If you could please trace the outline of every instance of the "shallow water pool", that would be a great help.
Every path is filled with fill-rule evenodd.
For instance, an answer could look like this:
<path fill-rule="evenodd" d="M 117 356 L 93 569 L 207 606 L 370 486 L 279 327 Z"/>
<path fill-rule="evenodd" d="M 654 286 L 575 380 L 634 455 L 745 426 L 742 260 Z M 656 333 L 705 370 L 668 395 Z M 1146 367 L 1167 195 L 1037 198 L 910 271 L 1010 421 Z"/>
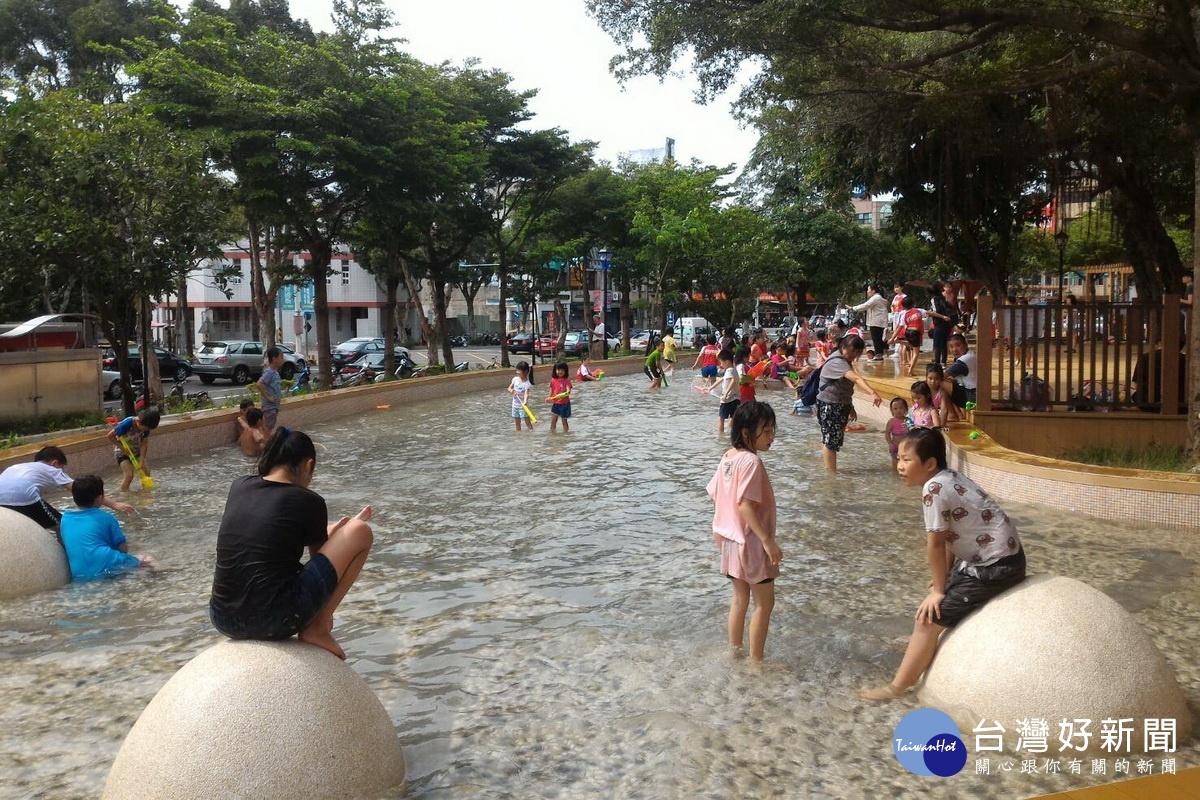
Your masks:
<path fill-rule="evenodd" d="M 571 433 L 548 436 L 548 413 L 532 434 L 514 434 L 504 391 L 392 408 L 308 429 L 323 447 L 313 488 L 327 497 L 332 517 L 375 505 L 376 550 L 339 614 L 335 635 L 391 714 L 405 749 L 412 797 L 571 797 L 674 798 L 748 796 L 825 797 L 1015 797 L 1113 780 L 1113 758 L 1106 775 L 976 774 L 973 758 L 955 779 L 925 779 L 907 774 L 891 756 L 892 729 L 916 701 L 867 706 L 853 699 L 854 689 L 891 677 L 927 579 L 917 494 L 893 478 L 881 432 L 849 434 L 836 480 L 821 473 L 816 423 L 786 414 L 790 404 L 779 391 L 759 394 L 779 412 L 779 437 L 765 458 L 779 501 L 780 540 L 785 556 L 765 664 L 734 662 L 724 645 L 728 582 L 717 574 L 705 486 L 725 445 L 716 438 L 716 399 L 691 391 L 684 372 L 667 390 L 649 394 L 642 378 L 612 378 L 578 388 Z M 153 553 L 173 572 L 85 584 L 0 604 L 0 795 L 96 797 L 125 734 L 161 685 L 196 653 L 220 640 L 205 617 L 216 532 L 229 481 L 251 467 L 232 447 L 156 465 L 157 490 L 133 497 L 140 514 L 124 523 L 133 551 Z M 1193 573 L 1200 551 L 1195 534 L 1117 526 L 1010 503 L 1025 541 L 1031 572 L 1068 574 L 1105 590 L 1134 613 L 1174 667 L 1194 708 L 1200 705 L 1200 593 Z M 1200 764 L 1200 749 L 1189 743 L 1175 755 L 1178 768 Z"/>

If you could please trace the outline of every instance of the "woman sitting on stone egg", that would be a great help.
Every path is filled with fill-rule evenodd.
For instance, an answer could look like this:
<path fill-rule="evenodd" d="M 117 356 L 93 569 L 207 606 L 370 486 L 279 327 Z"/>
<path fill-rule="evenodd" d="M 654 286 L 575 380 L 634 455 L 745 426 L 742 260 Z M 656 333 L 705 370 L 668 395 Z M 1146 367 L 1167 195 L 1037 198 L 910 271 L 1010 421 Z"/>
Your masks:
<path fill-rule="evenodd" d="M 316 454 L 313 442 L 305 433 L 280 426 L 268 439 L 258 462 L 257 475 L 238 478 L 231 487 L 217 538 L 217 558 L 209 615 L 216 629 L 233 639 L 278 640 L 297 635 L 301 641 L 321 647 L 344 660 L 345 653 L 332 636 L 333 614 L 362 570 L 372 543 L 371 506 L 364 507 L 354 518 L 344 517 L 329 526 L 325 499 L 308 488 L 315 470 Z M 305 546 L 310 553 L 307 563 L 300 562 Z"/>

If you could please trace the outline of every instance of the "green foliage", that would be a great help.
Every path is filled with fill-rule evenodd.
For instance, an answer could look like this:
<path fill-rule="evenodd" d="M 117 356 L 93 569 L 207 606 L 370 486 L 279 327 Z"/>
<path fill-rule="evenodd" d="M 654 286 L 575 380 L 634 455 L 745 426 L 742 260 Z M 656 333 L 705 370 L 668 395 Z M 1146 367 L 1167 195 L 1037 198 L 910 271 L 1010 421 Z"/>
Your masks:
<path fill-rule="evenodd" d="M 55 432 L 75 430 L 104 424 L 104 416 L 96 412 L 79 412 L 77 413 L 44 415 L 30 419 L 0 419 L 0 447 L 12 447 L 20 445 L 19 437 Z"/>
<path fill-rule="evenodd" d="M 1071 450 L 1065 453 L 1063 458 L 1069 461 L 1109 467 L 1174 472 L 1187 472 L 1190 468 L 1184 447 L 1152 443 L 1144 447 L 1128 448 L 1100 445 L 1087 446 Z"/>

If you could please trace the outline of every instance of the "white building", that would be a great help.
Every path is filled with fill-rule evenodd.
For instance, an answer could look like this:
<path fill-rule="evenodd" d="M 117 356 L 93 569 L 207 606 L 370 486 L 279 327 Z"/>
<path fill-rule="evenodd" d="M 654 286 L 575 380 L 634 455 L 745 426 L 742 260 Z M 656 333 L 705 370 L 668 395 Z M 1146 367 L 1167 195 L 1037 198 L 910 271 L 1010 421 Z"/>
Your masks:
<path fill-rule="evenodd" d="M 225 247 L 222 258 L 205 260 L 188 276 L 186 322 L 193 342 L 252 339 L 250 260 L 248 252 L 235 245 Z M 385 290 L 370 273 L 363 269 L 349 252 L 337 252 L 330 263 L 331 273 L 326 279 L 330 325 L 330 341 L 336 343 L 357 336 L 382 336 L 384 327 L 381 316 L 386 300 Z M 311 282 L 304 286 L 284 286 L 277 290 L 274 320 L 260 322 L 260 338 L 265 338 L 266 325 L 274 324 L 279 341 L 292 342 L 301 353 L 314 354 L 318 337 L 312 323 L 314 288 Z M 153 325 L 159 341 L 181 350 L 186 349 L 175 319 L 177 311 L 176 298 L 172 296 L 155 308 Z M 406 327 L 415 335 L 420 335 L 414 306 L 408 302 L 408 294 L 402 285 L 398 297 L 398 333 L 403 339 Z M 311 256 L 306 251 L 291 256 L 296 266 L 302 267 Z M 224 287 L 217 276 L 224 276 Z"/>

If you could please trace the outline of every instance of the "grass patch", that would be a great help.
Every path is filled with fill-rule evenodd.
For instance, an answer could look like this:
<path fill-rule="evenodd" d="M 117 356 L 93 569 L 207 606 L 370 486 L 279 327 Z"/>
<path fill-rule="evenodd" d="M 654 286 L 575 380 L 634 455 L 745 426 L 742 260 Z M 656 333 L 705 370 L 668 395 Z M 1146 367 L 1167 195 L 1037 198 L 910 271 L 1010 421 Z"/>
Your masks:
<path fill-rule="evenodd" d="M 1142 448 L 1117 447 L 1093 445 L 1067 451 L 1064 455 L 1065 459 L 1081 463 L 1118 468 L 1127 468 L 1171 472 L 1186 472 L 1190 470 L 1190 466 L 1186 459 L 1184 448 L 1179 446 L 1153 444 Z"/>

